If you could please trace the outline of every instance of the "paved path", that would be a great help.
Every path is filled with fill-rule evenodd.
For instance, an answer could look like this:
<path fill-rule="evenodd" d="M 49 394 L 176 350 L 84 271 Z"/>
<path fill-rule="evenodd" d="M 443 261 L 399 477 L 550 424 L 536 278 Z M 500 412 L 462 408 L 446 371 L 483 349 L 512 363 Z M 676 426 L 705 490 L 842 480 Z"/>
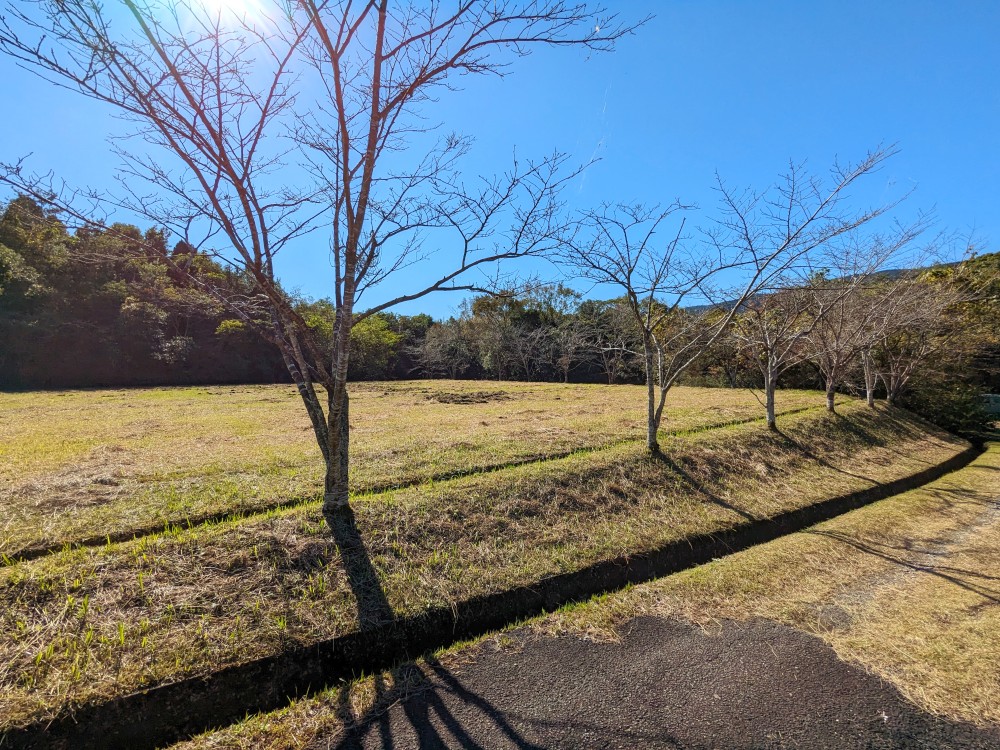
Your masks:
<path fill-rule="evenodd" d="M 905 701 L 893 687 L 839 660 L 830 647 L 810 635 L 766 621 L 726 625 L 720 634 L 709 636 L 685 624 L 654 618 L 639 618 L 624 629 L 621 643 L 593 643 L 574 638 L 546 638 L 518 632 L 514 651 L 485 648 L 471 661 L 453 669 L 432 664 L 433 674 L 410 699 L 385 710 L 332 746 L 324 739 L 316 748 L 419 750 L 435 748 L 649 748 L 690 749 L 801 748 L 835 750 L 899 748 L 909 750 L 1000 749 L 1000 730 L 985 731 L 930 716 Z"/>

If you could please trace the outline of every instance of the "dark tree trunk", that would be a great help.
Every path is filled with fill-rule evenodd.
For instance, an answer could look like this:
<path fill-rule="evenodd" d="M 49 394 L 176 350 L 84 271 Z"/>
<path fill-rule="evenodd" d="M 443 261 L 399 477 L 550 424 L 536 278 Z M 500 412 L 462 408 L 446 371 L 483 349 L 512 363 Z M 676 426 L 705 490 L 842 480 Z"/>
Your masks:
<path fill-rule="evenodd" d="M 654 368 L 654 358 L 652 342 L 648 340 L 648 335 L 644 341 L 644 347 L 647 393 L 647 403 L 648 407 L 647 418 L 647 448 L 649 452 L 655 454 L 659 453 L 658 436 L 657 438 L 658 427 L 656 416 L 656 388 Z"/>
<path fill-rule="evenodd" d="M 324 487 L 324 516 L 331 511 L 347 506 L 349 499 L 349 441 L 350 437 L 349 416 L 349 396 L 345 385 L 330 393 L 328 410 L 329 418 L 328 422 L 329 446 L 327 453 Z"/>
<path fill-rule="evenodd" d="M 350 334 L 353 316 L 353 289 L 344 295 L 344 303 L 337 313 L 334 329 L 334 356 L 332 364 L 332 382 L 327 385 L 327 422 L 328 450 L 325 455 L 326 461 L 324 487 L 323 514 L 333 528 L 332 519 L 341 508 L 349 507 L 349 441 L 350 436 L 348 379 L 347 375 L 350 350 Z"/>

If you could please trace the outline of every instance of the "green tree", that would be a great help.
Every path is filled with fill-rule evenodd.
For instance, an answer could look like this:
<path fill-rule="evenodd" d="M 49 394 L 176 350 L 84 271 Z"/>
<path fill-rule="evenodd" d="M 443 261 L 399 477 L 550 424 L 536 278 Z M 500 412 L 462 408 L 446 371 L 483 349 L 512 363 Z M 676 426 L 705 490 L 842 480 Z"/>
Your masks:
<path fill-rule="evenodd" d="M 352 355 L 350 376 L 352 380 L 373 380 L 386 379 L 395 360 L 398 348 L 404 337 L 392 329 L 390 320 L 380 314 L 363 320 L 351 328 L 351 341 Z"/>

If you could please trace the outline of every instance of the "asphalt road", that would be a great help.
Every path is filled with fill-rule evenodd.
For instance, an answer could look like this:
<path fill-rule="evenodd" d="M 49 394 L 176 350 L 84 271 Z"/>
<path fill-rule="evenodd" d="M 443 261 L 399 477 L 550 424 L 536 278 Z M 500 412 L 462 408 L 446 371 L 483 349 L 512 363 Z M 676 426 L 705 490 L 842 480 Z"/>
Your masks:
<path fill-rule="evenodd" d="M 709 635 L 683 623 L 642 617 L 628 624 L 619 643 L 595 643 L 573 638 L 540 637 L 523 631 L 514 635 L 515 649 L 481 649 L 467 662 L 451 669 L 437 663 L 412 697 L 361 722 L 345 739 L 320 741 L 315 748 L 421 750 L 436 748 L 639 748 L 700 749 L 793 748 L 834 750 L 899 748 L 909 750 L 1000 749 L 1000 729 L 984 730 L 931 716 L 906 701 L 892 686 L 838 659 L 830 646 L 804 633 L 766 621 L 725 625 L 720 633 Z"/>

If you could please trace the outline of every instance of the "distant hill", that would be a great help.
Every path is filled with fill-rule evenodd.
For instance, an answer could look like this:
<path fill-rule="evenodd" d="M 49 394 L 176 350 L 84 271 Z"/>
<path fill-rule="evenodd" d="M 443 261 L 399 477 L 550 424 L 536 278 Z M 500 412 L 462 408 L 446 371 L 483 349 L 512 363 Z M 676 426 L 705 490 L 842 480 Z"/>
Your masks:
<path fill-rule="evenodd" d="M 956 266 L 967 261 L 952 261 L 954 262 L 938 263 L 925 267 L 897 269 L 888 269 L 876 272 L 873 276 L 891 279 L 896 279 L 904 275 L 917 273 L 935 268 L 947 268 Z M 691 305 L 683 308 L 684 310 L 696 314 L 705 312 L 714 308 L 730 309 L 736 302 L 736 300 L 729 300 L 716 305 L 712 304 Z M 1000 261 L 1000 252 L 976 256 L 970 260 L 978 264 L 984 262 Z M 765 294 L 754 296 L 766 296 Z"/>

